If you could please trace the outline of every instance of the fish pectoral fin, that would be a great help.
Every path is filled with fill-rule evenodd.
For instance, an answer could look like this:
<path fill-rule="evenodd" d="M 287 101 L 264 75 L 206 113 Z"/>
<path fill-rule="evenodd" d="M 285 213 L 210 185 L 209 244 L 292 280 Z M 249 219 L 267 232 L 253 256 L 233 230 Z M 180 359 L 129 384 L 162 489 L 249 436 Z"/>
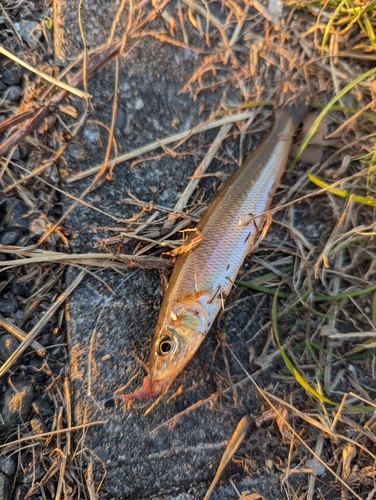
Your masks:
<path fill-rule="evenodd" d="M 202 233 L 196 228 L 195 228 L 191 230 L 183 230 L 186 231 L 194 231 L 198 234 L 194 238 L 189 240 L 188 242 L 183 244 L 177 248 L 174 249 L 168 252 L 164 252 L 162 255 L 166 256 L 175 257 L 179 255 L 187 253 L 191 251 L 195 248 L 203 241 L 204 237 Z"/>

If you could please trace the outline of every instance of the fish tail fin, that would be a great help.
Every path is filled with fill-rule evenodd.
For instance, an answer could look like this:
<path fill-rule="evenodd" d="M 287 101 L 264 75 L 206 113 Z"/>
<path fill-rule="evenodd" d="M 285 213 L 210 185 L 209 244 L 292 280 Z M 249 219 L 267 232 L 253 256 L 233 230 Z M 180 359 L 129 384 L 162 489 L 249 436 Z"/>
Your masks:
<path fill-rule="evenodd" d="M 276 102 L 275 116 L 277 120 L 291 117 L 294 121 L 297 127 L 301 122 L 309 107 L 309 102 L 310 102 L 308 89 L 302 89 L 292 92 L 287 84 L 281 85 L 277 91 Z"/>

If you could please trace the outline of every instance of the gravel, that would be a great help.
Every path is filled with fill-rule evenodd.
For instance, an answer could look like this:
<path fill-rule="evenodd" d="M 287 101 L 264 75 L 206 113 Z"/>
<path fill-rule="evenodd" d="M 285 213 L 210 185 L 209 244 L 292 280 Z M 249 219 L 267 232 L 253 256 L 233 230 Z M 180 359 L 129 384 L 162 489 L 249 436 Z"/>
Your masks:
<path fill-rule="evenodd" d="M 22 92 L 22 90 L 20 86 L 16 85 L 12 85 L 7 88 L 6 97 L 8 101 L 13 102 L 18 101 L 21 96 Z"/>

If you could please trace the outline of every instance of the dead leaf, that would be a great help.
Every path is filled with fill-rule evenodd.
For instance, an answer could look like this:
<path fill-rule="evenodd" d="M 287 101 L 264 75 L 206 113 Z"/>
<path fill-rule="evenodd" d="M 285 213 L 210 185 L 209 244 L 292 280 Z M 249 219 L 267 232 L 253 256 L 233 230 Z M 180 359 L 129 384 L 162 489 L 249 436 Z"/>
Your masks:
<path fill-rule="evenodd" d="M 276 419 L 276 420 L 279 430 L 281 434 L 284 439 L 290 442 L 293 438 L 293 435 L 290 430 L 287 424 L 288 414 L 288 412 L 286 408 L 280 407 L 278 408 L 279 412 Z"/>
<path fill-rule="evenodd" d="M 350 443 L 348 443 L 344 448 L 342 452 L 343 465 L 342 468 L 342 479 L 346 481 L 350 476 L 351 470 L 351 463 L 352 459 L 356 456 L 357 452 L 356 447 Z"/>

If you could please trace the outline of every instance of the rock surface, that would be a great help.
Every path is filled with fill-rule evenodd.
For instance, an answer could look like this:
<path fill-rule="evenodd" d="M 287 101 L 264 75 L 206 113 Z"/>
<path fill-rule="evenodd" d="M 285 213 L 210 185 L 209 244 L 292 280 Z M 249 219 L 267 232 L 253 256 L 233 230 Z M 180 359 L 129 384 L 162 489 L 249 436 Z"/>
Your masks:
<path fill-rule="evenodd" d="M 183 385 L 183 392 L 170 400 L 163 399 L 148 415 L 143 416 L 148 404 L 139 401 L 128 406 L 113 398 L 115 393 L 128 392 L 141 384 L 144 371 L 137 359 L 147 362 L 151 339 L 161 301 L 159 273 L 153 270 L 132 269 L 122 275 L 112 272 L 100 272 L 102 282 L 89 275 L 69 300 L 69 322 L 70 370 L 74 391 L 73 397 L 75 424 L 99 420 L 103 422 L 86 430 L 83 446 L 92 451 L 96 466 L 95 480 L 97 485 L 107 470 L 100 492 L 109 498 L 137 500 L 149 498 L 180 499 L 202 498 L 214 475 L 222 454 L 239 420 L 256 409 L 260 402 L 248 382 L 238 388 L 239 400 L 236 404 L 231 391 L 174 420 L 176 416 L 198 401 L 209 397 L 224 385 L 225 364 L 215 336 L 210 334 L 191 363 L 174 384 L 170 394 Z M 120 59 L 118 102 L 115 136 L 119 152 L 126 152 L 168 135 L 191 128 L 209 117 L 223 99 L 237 97 L 237 91 L 226 86 L 202 91 L 194 101 L 189 93 L 181 91 L 190 76 L 202 61 L 190 50 L 159 43 L 150 36 L 139 40 L 135 48 Z M 201 158 L 200 145 L 211 144 L 218 130 L 190 138 L 182 147 L 186 154 L 161 156 L 162 150 L 153 151 L 150 158 L 131 166 L 129 162 L 115 167 L 112 181 L 103 183 L 85 199 L 118 219 L 133 217 L 135 210 L 121 201 L 131 193 L 141 200 L 173 207 Z M 114 90 L 114 67 L 111 63 L 88 83 L 94 109 L 90 114 L 90 121 L 76 139 L 80 146 L 71 147 L 66 155 L 68 173 L 73 174 L 101 162 L 107 138 L 96 122 L 110 123 L 112 105 L 102 106 L 110 101 Z M 100 238 L 107 234 L 99 228 L 117 223 L 81 205 L 65 221 L 71 247 L 76 252 L 92 252 L 99 248 Z M 58 4 L 56 12 L 56 51 L 64 62 L 70 60 L 82 49 L 76 18 L 76 4 L 67 0 Z M 108 2 L 98 0 L 87 5 L 83 14 L 88 46 L 93 47 L 106 40 L 115 11 Z M 251 297 L 227 314 L 227 334 L 237 356 L 246 364 L 248 359 L 245 331 L 239 336 L 253 312 L 255 305 Z M 260 493 L 276 500 L 281 499 L 277 475 L 268 474 L 255 481 L 248 480 L 242 466 L 230 464 L 222 479 L 233 476 L 248 489 L 255 485 Z M 230 358 L 229 367 L 234 383 L 245 377 L 234 360 Z M 229 156 L 227 168 L 215 159 L 211 171 L 233 171 L 237 166 Z M 84 190 L 90 179 L 68 185 L 69 192 L 77 196 Z M 213 499 L 235 498 L 230 486 L 213 493 Z M 238 154 L 238 142 L 230 138 L 223 143 L 223 150 Z M 201 187 L 206 189 L 205 199 L 213 196 L 213 178 L 203 180 Z M 67 284 L 72 281 L 78 270 L 72 269 L 67 275 Z M 259 317 L 249 329 L 257 332 Z M 70 206 L 72 200 L 64 199 L 64 211 Z M 239 453 L 244 454 L 249 446 L 246 441 Z M 160 18 L 153 28 L 160 29 L 163 25 Z M 247 142 L 247 150 L 252 147 L 251 141 Z M 171 418 L 171 425 L 162 425 Z"/>

